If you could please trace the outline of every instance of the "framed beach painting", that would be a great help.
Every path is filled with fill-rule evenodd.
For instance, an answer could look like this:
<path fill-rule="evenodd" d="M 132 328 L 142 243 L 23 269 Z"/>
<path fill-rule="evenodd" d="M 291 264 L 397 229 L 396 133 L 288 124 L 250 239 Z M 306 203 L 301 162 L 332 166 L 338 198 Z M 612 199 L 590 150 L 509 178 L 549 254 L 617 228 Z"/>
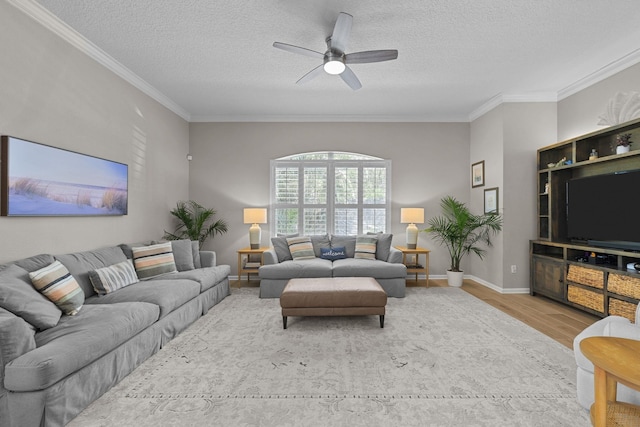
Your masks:
<path fill-rule="evenodd" d="M 1 179 L 0 196 L 0 216 L 78 216 L 127 215 L 128 207 L 128 165 L 9 136 L 2 136 L 0 143 L 0 175 Z"/>
<path fill-rule="evenodd" d="M 497 187 L 484 190 L 484 214 L 498 214 L 499 204 L 499 191 Z"/>
<path fill-rule="evenodd" d="M 484 160 L 476 163 L 472 164 L 471 168 L 472 182 L 472 188 L 476 187 L 485 186 L 484 171 Z"/>

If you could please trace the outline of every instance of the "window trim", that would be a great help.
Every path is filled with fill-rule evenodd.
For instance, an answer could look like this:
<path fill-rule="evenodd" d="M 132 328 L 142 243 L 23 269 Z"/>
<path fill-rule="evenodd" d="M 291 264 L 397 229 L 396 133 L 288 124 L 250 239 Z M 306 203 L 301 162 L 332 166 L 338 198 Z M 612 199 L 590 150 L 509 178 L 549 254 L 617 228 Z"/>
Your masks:
<path fill-rule="evenodd" d="M 276 159 L 270 160 L 270 191 L 269 226 L 272 237 L 276 235 L 276 209 L 282 209 L 291 208 L 298 209 L 298 233 L 304 233 L 304 208 L 326 208 L 327 220 L 327 233 L 334 234 L 335 230 L 335 208 L 358 208 L 358 229 L 357 234 L 363 234 L 363 210 L 368 209 L 383 208 L 385 212 L 385 232 L 390 232 L 391 226 L 391 178 L 392 174 L 391 161 L 358 153 L 336 152 L 328 152 L 318 152 L 302 153 Z M 308 167 L 322 167 L 327 169 L 327 201 L 325 205 L 305 204 L 303 187 L 304 179 L 304 169 Z M 336 204 L 335 199 L 335 167 L 358 167 L 358 200 L 356 204 Z M 296 167 L 298 171 L 298 202 L 294 204 L 276 204 L 276 169 L 282 167 Z M 363 192 L 364 184 L 362 178 L 366 167 L 385 168 L 385 203 L 371 204 L 365 204 L 363 200 Z M 327 153 L 327 159 L 323 160 L 313 159 L 305 160 L 304 155 L 321 155 Z M 334 158 L 335 154 L 351 156 L 356 158 L 348 159 Z"/>

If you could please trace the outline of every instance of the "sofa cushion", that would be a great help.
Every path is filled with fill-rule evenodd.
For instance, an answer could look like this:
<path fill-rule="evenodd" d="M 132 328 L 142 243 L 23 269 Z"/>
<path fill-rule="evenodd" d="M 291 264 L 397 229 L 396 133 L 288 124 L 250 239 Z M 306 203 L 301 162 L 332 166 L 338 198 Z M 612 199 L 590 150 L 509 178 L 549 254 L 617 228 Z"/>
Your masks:
<path fill-rule="evenodd" d="M 171 241 L 171 245 L 175 263 L 177 271 L 186 271 L 195 269 L 193 250 L 191 241 L 186 239 L 181 240 L 175 240 Z"/>
<path fill-rule="evenodd" d="M 347 258 L 354 258 L 355 254 L 356 236 L 331 235 L 331 248 L 340 247 L 345 247 L 346 254 Z"/>
<path fill-rule="evenodd" d="M 197 269 L 202 267 L 201 263 L 199 242 L 197 241 L 191 241 L 192 250 L 192 254 L 194 262 L 194 268 Z"/>
<path fill-rule="evenodd" d="M 158 307 L 152 304 L 137 303 L 110 304 L 87 306 L 75 317 L 63 316 L 57 326 L 36 334 L 35 339 L 37 348 L 15 359 L 5 366 L 5 388 L 14 391 L 31 391 L 44 389 L 75 372 L 114 349 L 155 322 L 158 317 Z"/>
<path fill-rule="evenodd" d="M 279 262 L 281 262 L 293 259 L 289 250 L 289 247 L 286 239 L 290 237 L 297 237 L 299 234 L 294 234 L 290 235 L 279 235 L 276 237 L 272 237 L 271 240 L 272 244 L 277 256 Z"/>
<path fill-rule="evenodd" d="M 28 273 L 35 288 L 54 303 L 62 312 L 70 316 L 77 314 L 82 307 L 85 299 L 85 295 L 75 279 L 63 264 L 56 260 L 48 266 L 30 273 Z"/>
<path fill-rule="evenodd" d="M 329 260 L 333 261 L 334 260 L 347 258 L 346 257 L 345 247 L 337 247 L 335 248 L 321 248 L 321 254 L 320 258 Z"/>
<path fill-rule="evenodd" d="M 176 271 L 175 259 L 173 255 L 171 242 L 164 243 L 132 248 L 134 264 L 138 277 L 141 279 L 151 278 L 158 275 Z"/>
<path fill-rule="evenodd" d="M 49 254 L 41 254 L 13 262 L 13 264 L 17 265 L 22 268 L 28 272 L 32 272 L 40 269 L 54 262 L 55 260 L 54 256 Z"/>
<path fill-rule="evenodd" d="M 58 322 L 62 313 L 50 300 L 36 290 L 32 284 L 27 271 L 15 264 L 11 264 L 6 266 L 2 266 L 0 272 L 0 307 L 20 317 L 36 328 L 42 330 L 55 326 Z"/>
<path fill-rule="evenodd" d="M 363 259 L 346 258 L 344 259 L 333 261 L 333 277 L 372 277 L 378 279 L 406 278 L 406 265 L 399 263 L 389 263 L 384 261 Z"/>
<path fill-rule="evenodd" d="M 97 269 L 89 273 L 89 276 L 92 283 L 93 287 L 97 294 L 102 295 L 115 291 L 131 284 L 137 283 L 139 280 L 135 271 L 132 261 L 128 259 L 108 267 Z"/>
<path fill-rule="evenodd" d="M 311 259 L 315 258 L 315 254 L 311 240 L 310 236 L 300 236 L 298 237 L 292 237 L 286 239 L 289 246 L 289 250 L 292 256 L 293 260 L 302 260 Z"/>
<path fill-rule="evenodd" d="M 202 268 L 186 271 L 161 275 L 154 278 L 154 280 L 164 280 L 187 279 L 200 283 L 200 291 L 201 293 L 208 289 L 209 289 L 229 276 L 230 272 L 230 265 L 221 265 L 219 266 Z"/>
<path fill-rule="evenodd" d="M 117 291 L 106 295 L 92 297 L 86 300 L 85 304 L 108 304 L 126 302 L 136 302 L 138 301 L 151 303 L 160 307 L 160 318 L 164 317 L 180 306 L 194 298 L 200 293 L 200 284 L 194 281 L 181 279 L 169 280 L 162 280 L 154 278 L 146 281 L 141 281 L 132 286 L 128 286 Z"/>
<path fill-rule="evenodd" d="M 310 237 L 314 252 L 315 257 L 321 257 L 321 249 L 330 249 L 331 247 L 330 237 L 327 233 L 322 235 L 311 235 Z"/>
<path fill-rule="evenodd" d="M 332 261 L 319 258 L 312 259 L 297 261 L 292 260 L 270 265 L 264 265 L 259 268 L 259 277 L 262 279 L 280 279 L 280 280 L 296 278 L 332 277 Z"/>
<path fill-rule="evenodd" d="M 367 235 L 375 235 L 377 238 L 375 258 L 379 260 L 385 261 L 389 261 L 389 257 L 391 252 L 391 247 L 393 235 L 388 233 L 367 233 Z"/>
<path fill-rule="evenodd" d="M 150 241 L 143 241 L 145 242 L 131 243 L 124 243 L 117 246 L 122 250 L 127 259 L 133 259 L 133 255 L 132 248 L 134 247 L 138 247 L 147 246 L 158 242 Z"/>
<path fill-rule="evenodd" d="M 86 298 L 96 294 L 89 278 L 89 272 L 99 268 L 106 267 L 126 260 L 127 258 L 121 248 L 117 246 L 113 246 L 90 251 L 68 254 L 56 255 L 55 258 L 64 264 L 77 281 L 84 293 Z"/>
<path fill-rule="evenodd" d="M 355 253 L 354 258 L 361 259 L 366 259 L 375 260 L 377 237 L 367 235 L 369 236 L 357 236 L 356 240 Z"/>

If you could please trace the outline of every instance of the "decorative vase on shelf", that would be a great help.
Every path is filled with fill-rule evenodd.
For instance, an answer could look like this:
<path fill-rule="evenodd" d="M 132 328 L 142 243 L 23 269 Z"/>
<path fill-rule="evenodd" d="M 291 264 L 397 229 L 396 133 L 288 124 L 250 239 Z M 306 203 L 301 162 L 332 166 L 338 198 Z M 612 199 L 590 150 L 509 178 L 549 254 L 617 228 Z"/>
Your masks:
<path fill-rule="evenodd" d="M 616 146 L 616 154 L 620 154 L 627 153 L 630 151 L 630 147 L 629 145 L 625 146 L 621 145 L 617 145 L 619 146 Z"/>

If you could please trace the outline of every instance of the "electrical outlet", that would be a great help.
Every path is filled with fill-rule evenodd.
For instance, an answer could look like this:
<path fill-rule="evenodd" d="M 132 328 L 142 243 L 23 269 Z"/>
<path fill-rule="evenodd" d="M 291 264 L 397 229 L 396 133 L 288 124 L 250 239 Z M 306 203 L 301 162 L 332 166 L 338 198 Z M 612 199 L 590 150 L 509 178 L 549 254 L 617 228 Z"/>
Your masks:
<path fill-rule="evenodd" d="M 515 265 L 511 265 L 511 273 L 514 274 L 517 272 L 517 266 Z"/>

